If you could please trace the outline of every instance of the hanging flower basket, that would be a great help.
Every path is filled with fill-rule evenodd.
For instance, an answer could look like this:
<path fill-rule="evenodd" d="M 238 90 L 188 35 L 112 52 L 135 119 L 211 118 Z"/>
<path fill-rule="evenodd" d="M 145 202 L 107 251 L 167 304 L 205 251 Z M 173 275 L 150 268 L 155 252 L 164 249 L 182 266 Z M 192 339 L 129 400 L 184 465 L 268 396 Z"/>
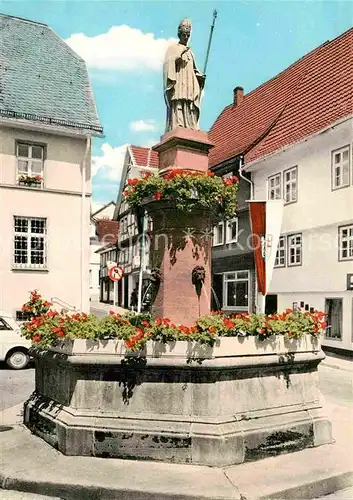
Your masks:
<path fill-rule="evenodd" d="M 224 180 L 208 170 L 207 174 L 198 172 L 179 169 L 170 170 L 165 176 L 148 174 L 141 178 L 129 179 L 124 194 L 126 200 L 130 207 L 135 211 L 148 202 L 168 202 L 174 205 L 180 212 L 190 213 L 197 209 L 205 209 L 209 210 L 219 218 L 233 218 L 236 214 L 238 184 L 239 180 L 236 176 Z"/>

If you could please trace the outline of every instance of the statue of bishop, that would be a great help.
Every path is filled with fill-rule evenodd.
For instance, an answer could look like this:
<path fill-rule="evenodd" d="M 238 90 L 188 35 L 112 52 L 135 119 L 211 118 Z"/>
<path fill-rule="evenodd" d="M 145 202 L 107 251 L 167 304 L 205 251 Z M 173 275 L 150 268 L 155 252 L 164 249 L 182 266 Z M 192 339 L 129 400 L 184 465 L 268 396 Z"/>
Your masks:
<path fill-rule="evenodd" d="M 184 18 L 179 25 L 178 32 L 179 43 L 170 45 L 167 50 L 164 62 L 164 94 L 167 107 L 166 132 L 171 131 L 178 127 L 199 130 L 199 122 L 201 94 L 205 81 L 205 75 L 198 70 L 192 50 L 188 46 L 192 26 L 190 20 Z"/>

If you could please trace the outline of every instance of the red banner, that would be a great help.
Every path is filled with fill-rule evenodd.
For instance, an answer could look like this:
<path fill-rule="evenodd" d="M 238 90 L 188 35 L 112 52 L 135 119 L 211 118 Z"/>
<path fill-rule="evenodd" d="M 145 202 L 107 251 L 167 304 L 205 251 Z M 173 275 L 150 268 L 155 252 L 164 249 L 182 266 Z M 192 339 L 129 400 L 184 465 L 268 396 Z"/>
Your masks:
<path fill-rule="evenodd" d="M 258 202 L 253 201 L 249 202 L 250 219 L 252 230 L 252 239 L 258 286 L 258 291 L 264 295 L 266 295 L 266 269 L 265 260 L 263 256 L 263 241 L 266 236 L 266 201 L 260 201 Z"/>

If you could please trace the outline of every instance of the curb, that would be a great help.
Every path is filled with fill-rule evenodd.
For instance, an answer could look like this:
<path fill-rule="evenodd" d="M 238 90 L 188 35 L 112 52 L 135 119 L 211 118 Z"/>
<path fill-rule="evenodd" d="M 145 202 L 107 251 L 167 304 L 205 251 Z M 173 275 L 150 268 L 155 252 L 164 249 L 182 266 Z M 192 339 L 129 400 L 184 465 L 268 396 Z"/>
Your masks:
<path fill-rule="evenodd" d="M 343 371 L 353 373 L 353 365 L 352 368 L 345 367 L 330 361 L 326 362 L 324 359 L 321 363 L 321 365 L 327 367 L 340 370 Z"/>
<path fill-rule="evenodd" d="M 311 482 L 291 488 L 286 489 L 269 495 L 259 497 L 257 500 L 295 500 L 302 499 L 309 500 L 328 495 L 353 486 L 353 471 L 339 474 Z M 251 500 L 243 497 L 242 500 Z"/>
<path fill-rule="evenodd" d="M 0 472 L 0 483 L 3 490 L 13 490 L 52 497 L 58 497 L 64 500 L 242 500 L 234 487 L 234 497 L 215 496 L 185 495 L 176 495 L 174 493 L 145 491 L 122 488 L 103 488 L 92 485 L 68 484 L 59 484 L 51 482 L 37 482 L 29 480 L 12 478 L 6 478 Z"/>
<path fill-rule="evenodd" d="M 300 500 L 309 500 L 334 493 L 343 489 L 349 488 L 353 486 L 353 471 L 338 474 L 314 481 L 309 481 L 305 484 L 273 492 L 264 496 L 256 496 L 239 493 L 238 489 L 234 485 L 234 494 L 232 497 L 216 496 L 204 496 L 189 494 L 176 495 L 173 493 L 148 491 L 144 491 L 122 488 L 104 488 L 92 485 L 70 484 L 60 484 L 48 481 L 35 481 L 6 477 L 0 473 L 0 483 L 3 490 L 23 492 L 46 496 L 54 498 L 53 500 L 60 498 L 63 500 Z"/>

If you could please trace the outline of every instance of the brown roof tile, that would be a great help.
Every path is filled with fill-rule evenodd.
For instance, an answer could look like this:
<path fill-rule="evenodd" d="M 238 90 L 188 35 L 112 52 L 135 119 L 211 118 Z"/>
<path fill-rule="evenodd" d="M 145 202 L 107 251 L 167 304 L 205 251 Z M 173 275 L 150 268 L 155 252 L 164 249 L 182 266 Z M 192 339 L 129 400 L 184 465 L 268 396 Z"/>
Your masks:
<path fill-rule="evenodd" d="M 150 148 L 147 148 L 139 146 L 131 145 L 130 149 L 132 153 L 136 164 L 142 167 L 148 166 L 153 167 L 158 167 L 159 163 L 159 158 L 158 153 L 154 151 Z"/>
<path fill-rule="evenodd" d="M 272 153 L 283 147 L 294 143 L 353 113 L 353 27 L 334 40 L 325 43 L 303 57 L 278 75 L 246 95 L 238 106 L 229 105 L 222 112 L 212 127 L 209 136 L 215 146 L 210 153 L 210 167 L 215 166 L 240 154 L 245 154 L 245 163 L 250 162 Z"/>

